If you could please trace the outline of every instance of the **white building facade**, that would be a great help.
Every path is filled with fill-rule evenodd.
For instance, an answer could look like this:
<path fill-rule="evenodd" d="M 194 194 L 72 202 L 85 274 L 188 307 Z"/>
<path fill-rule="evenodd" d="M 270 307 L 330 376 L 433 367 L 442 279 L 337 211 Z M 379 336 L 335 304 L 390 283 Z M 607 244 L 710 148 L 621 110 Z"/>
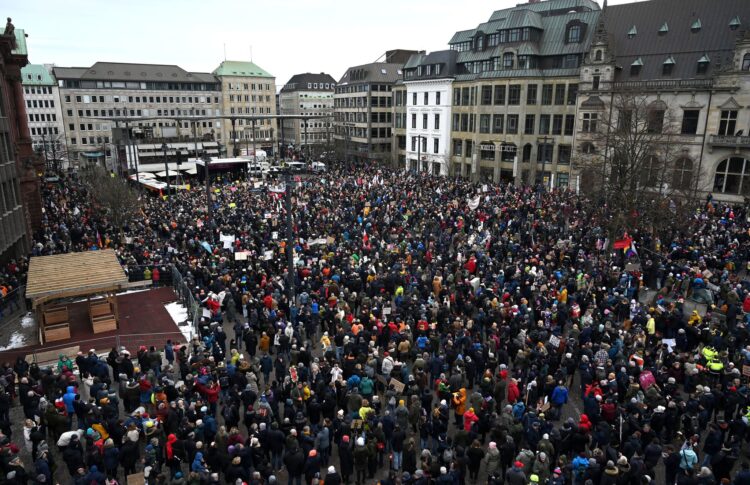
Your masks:
<path fill-rule="evenodd" d="M 450 102 L 451 88 L 453 79 L 448 78 L 429 80 L 405 81 L 406 91 L 406 168 L 412 170 L 425 171 L 435 175 L 448 175 L 449 159 L 451 106 Z"/>

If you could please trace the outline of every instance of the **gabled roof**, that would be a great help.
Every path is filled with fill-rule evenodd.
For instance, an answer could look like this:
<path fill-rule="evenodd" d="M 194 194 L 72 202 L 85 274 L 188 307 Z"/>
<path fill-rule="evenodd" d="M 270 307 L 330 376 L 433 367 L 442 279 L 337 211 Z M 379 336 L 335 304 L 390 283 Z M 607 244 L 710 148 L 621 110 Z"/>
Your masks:
<path fill-rule="evenodd" d="M 327 84 L 329 85 L 328 91 L 334 91 L 336 80 L 326 73 L 304 73 L 293 75 L 282 88 L 279 92 L 284 92 L 305 91 L 312 88 L 308 88 L 308 84 L 318 85 L 318 90 L 327 90 L 323 87 Z"/>
<path fill-rule="evenodd" d="M 216 76 L 231 76 L 254 77 L 274 78 L 274 76 L 263 69 L 256 64 L 250 61 L 229 61 L 225 60 L 212 72 Z"/>
<path fill-rule="evenodd" d="M 40 64 L 28 64 L 21 69 L 22 80 L 22 85 L 27 86 L 52 86 L 56 85 L 55 79 L 45 66 Z"/>
<path fill-rule="evenodd" d="M 742 34 L 740 29 L 731 30 L 729 22 L 736 17 L 742 25 L 750 25 L 750 0 L 652 0 L 607 6 L 605 25 L 610 43 L 610 50 L 614 53 L 617 66 L 630 66 L 636 58 L 642 58 L 643 65 L 638 80 L 656 79 L 664 77 L 662 66 L 665 58 L 671 56 L 675 63 L 668 79 L 685 79 L 710 76 L 720 66 L 732 63 L 736 40 Z M 706 74 L 696 75 L 696 64 L 705 54 L 711 61 Z M 659 33 L 668 13 L 669 18 L 668 31 Z M 624 80 L 628 79 L 627 70 L 622 70 L 616 75 Z M 701 28 L 696 32 L 691 31 L 691 27 L 700 20 Z M 627 34 L 635 26 L 638 34 L 629 39 Z"/>

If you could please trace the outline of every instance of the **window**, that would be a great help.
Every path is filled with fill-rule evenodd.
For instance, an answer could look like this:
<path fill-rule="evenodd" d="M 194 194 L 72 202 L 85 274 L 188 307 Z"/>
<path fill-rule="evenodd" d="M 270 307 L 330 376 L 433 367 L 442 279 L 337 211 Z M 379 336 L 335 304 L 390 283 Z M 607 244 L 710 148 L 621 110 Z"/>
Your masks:
<path fill-rule="evenodd" d="M 535 115 L 531 114 L 527 114 L 526 116 L 525 114 L 524 127 L 524 134 L 534 135 L 535 121 Z"/>
<path fill-rule="evenodd" d="M 565 115 L 564 135 L 568 136 L 572 136 L 574 131 L 575 120 L 575 116 L 573 115 Z"/>
<path fill-rule="evenodd" d="M 427 115 L 426 113 L 422 115 L 422 128 L 426 130 L 428 127 L 428 113 Z"/>
<path fill-rule="evenodd" d="M 459 131 L 460 127 L 460 115 L 454 112 L 453 116 L 452 127 L 452 131 Z"/>
<path fill-rule="evenodd" d="M 731 136 L 735 134 L 738 111 L 736 110 L 721 110 L 719 129 L 718 135 Z"/>
<path fill-rule="evenodd" d="M 597 127 L 598 115 L 597 113 L 583 113 L 582 131 L 586 133 L 593 133 L 597 131 Z"/>
<path fill-rule="evenodd" d="M 588 142 L 584 142 L 581 146 L 580 151 L 584 154 L 591 155 L 596 154 L 596 148 L 592 143 Z"/>
<path fill-rule="evenodd" d="M 469 131 L 469 119 L 468 114 L 464 113 L 462 114 L 461 115 L 461 126 L 460 131 L 466 132 Z"/>
<path fill-rule="evenodd" d="M 595 61 L 602 61 L 602 51 L 600 50 L 596 50 L 595 53 Z"/>
<path fill-rule="evenodd" d="M 494 88 L 494 105 L 504 105 L 506 96 L 506 85 L 495 85 Z"/>
<path fill-rule="evenodd" d="M 731 157 L 720 162 L 716 170 L 713 191 L 737 195 L 750 196 L 750 163 L 742 157 Z"/>
<path fill-rule="evenodd" d="M 553 85 L 549 84 L 544 84 L 542 90 L 542 95 L 541 104 L 544 105 L 551 105 L 552 103 Z"/>
<path fill-rule="evenodd" d="M 495 149 L 494 144 L 485 143 L 480 146 L 480 158 L 483 160 L 495 160 Z"/>
<path fill-rule="evenodd" d="M 436 105 L 440 105 L 441 103 L 441 91 L 440 93 L 439 91 L 435 93 L 435 103 Z"/>
<path fill-rule="evenodd" d="M 548 164 L 552 162 L 554 145 L 550 143 L 539 143 L 537 151 L 537 162 L 543 162 Z"/>
<path fill-rule="evenodd" d="M 555 87 L 555 105 L 564 105 L 565 103 L 565 84 L 556 84 Z"/>
<path fill-rule="evenodd" d="M 568 28 L 566 43 L 579 43 L 581 38 L 581 25 L 573 25 Z"/>
<path fill-rule="evenodd" d="M 463 145 L 462 140 L 458 140 L 454 139 L 453 142 L 453 156 L 460 156 L 462 155 Z"/>
<path fill-rule="evenodd" d="M 573 106 L 576 104 L 577 95 L 578 89 L 578 84 L 568 84 L 567 99 L 567 104 Z"/>
<path fill-rule="evenodd" d="M 417 93 L 415 92 L 412 97 L 412 105 L 416 106 L 417 104 Z"/>
<path fill-rule="evenodd" d="M 414 136 L 412 137 L 411 138 L 411 151 L 417 151 L 417 141 L 418 137 Z"/>
<path fill-rule="evenodd" d="M 660 109 L 652 109 L 648 111 L 647 130 L 648 133 L 655 134 L 662 133 L 665 111 Z"/>
<path fill-rule="evenodd" d="M 536 105 L 537 99 L 537 95 L 538 85 L 536 84 L 529 84 L 527 87 L 527 102 L 525 102 L 529 105 Z"/>
<path fill-rule="evenodd" d="M 453 105 L 456 106 L 460 106 L 461 104 L 461 92 L 460 88 L 454 88 L 453 93 Z"/>
<path fill-rule="evenodd" d="M 429 93 L 427 92 L 425 92 L 423 97 L 424 99 L 424 105 L 428 105 L 429 103 Z"/>
<path fill-rule="evenodd" d="M 481 89 L 481 104 L 484 105 L 490 105 L 492 102 L 492 86 L 482 86 Z"/>
<path fill-rule="evenodd" d="M 683 110 L 683 118 L 681 132 L 683 134 L 695 134 L 697 133 L 700 110 L 694 109 L 689 110 Z"/>
<path fill-rule="evenodd" d="M 522 155 L 522 163 L 526 163 L 530 162 L 531 159 L 532 145 L 527 143 L 523 148 Z"/>
<path fill-rule="evenodd" d="M 465 87 L 461 89 L 461 101 L 460 105 L 467 106 L 471 105 L 470 100 L 470 91 L 468 87 Z"/>
<path fill-rule="evenodd" d="M 707 56 L 704 55 L 704 56 L 700 58 L 697 64 L 696 74 L 705 74 L 708 70 L 709 65 L 710 61 Z"/>
<path fill-rule="evenodd" d="M 741 70 L 746 71 L 750 71 L 750 53 L 746 53 L 743 57 L 742 66 L 741 65 Z"/>
<path fill-rule="evenodd" d="M 552 134 L 555 135 L 562 135 L 563 115 L 554 115 L 553 117 L 552 128 Z"/>
<path fill-rule="evenodd" d="M 680 158 L 675 163 L 673 173 L 673 178 L 672 182 L 673 188 L 680 190 L 685 190 L 690 188 L 692 180 L 692 161 L 688 158 Z"/>
<path fill-rule="evenodd" d="M 594 75 L 592 78 L 592 90 L 599 90 L 600 86 L 600 75 Z"/>
<path fill-rule="evenodd" d="M 512 115 L 508 114 L 507 117 L 506 134 L 518 134 L 518 127 L 519 115 Z"/>
<path fill-rule="evenodd" d="M 438 152 L 439 154 L 439 140 L 438 138 L 434 138 L 433 141 L 433 153 L 437 154 Z"/>
<path fill-rule="evenodd" d="M 506 69 L 513 69 L 514 63 L 514 54 L 512 53 L 504 53 L 503 56 L 503 68 Z"/>
<path fill-rule="evenodd" d="M 417 117 L 416 113 L 412 113 L 411 118 L 411 124 L 412 129 L 416 129 Z"/>
<path fill-rule="evenodd" d="M 642 60 L 639 58 L 631 64 L 630 69 L 630 76 L 632 77 L 636 77 L 640 75 L 641 69 L 643 65 Z"/>
<path fill-rule="evenodd" d="M 519 105 L 521 97 L 521 85 L 510 85 L 508 91 L 508 105 Z"/>
<path fill-rule="evenodd" d="M 425 137 L 421 137 L 421 151 L 425 153 L 427 152 L 427 138 Z"/>
<path fill-rule="evenodd" d="M 479 132 L 483 134 L 487 134 L 490 133 L 490 116 L 492 115 L 486 114 L 481 114 L 480 117 L 480 121 Z"/>
<path fill-rule="evenodd" d="M 434 114 L 434 129 L 436 130 L 440 129 L 440 114 Z"/>
<path fill-rule="evenodd" d="M 570 164 L 571 149 L 571 145 L 558 145 L 558 164 L 562 164 L 566 165 Z"/>
<path fill-rule="evenodd" d="M 674 62 L 666 62 L 666 60 L 663 64 L 662 69 L 662 75 L 665 76 L 669 76 L 672 74 L 674 66 Z"/>
<path fill-rule="evenodd" d="M 571 69 L 579 67 L 579 55 L 575 54 L 570 54 L 563 57 L 563 68 Z"/>
<path fill-rule="evenodd" d="M 539 130 L 539 135 L 545 135 L 549 134 L 550 130 L 551 120 L 551 115 L 545 114 L 540 115 Z"/>
<path fill-rule="evenodd" d="M 622 132 L 631 131 L 632 120 L 633 114 L 631 110 L 623 109 L 618 112 L 618 131 Z"/>
<path fill-rule="evenodd" d="M 496 134 L 501 134 L 503 133 L 504 125 L 504 115 L 502 114 L 494 114 L 493 117 L 493 133 Z"/>

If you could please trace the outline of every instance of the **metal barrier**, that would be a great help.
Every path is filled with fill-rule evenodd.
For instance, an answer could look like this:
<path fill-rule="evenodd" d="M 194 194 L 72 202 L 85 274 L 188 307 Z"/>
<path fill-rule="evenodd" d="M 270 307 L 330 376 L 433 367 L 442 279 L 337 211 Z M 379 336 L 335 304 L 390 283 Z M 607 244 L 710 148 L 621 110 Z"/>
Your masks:
<path fill-rule="evenodd" d="M 16 321 L 27 312 L 27 305 L 25 297 L 25 286 L 21 286 L 16 288 L 0 299 L 0 327 Z"/>
<path fill-rule="evenodd" d="M 196 300 L 190 288 L 182 275 L 173 264 L 171 267 L 171 277 L 172 285 L 175 291 L 180 297 L 180 299 L 187 309 L 189 318 L 192 322 L 194 334 L 199 335 L 199 326 L 202 316 L 202 310 L 199 301 Z"/>

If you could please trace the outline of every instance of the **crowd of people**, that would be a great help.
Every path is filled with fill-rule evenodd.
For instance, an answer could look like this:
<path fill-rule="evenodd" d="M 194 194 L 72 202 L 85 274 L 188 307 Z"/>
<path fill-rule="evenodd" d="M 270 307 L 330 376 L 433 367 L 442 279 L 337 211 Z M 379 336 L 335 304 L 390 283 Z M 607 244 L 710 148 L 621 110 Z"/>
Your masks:
<path fill-rule="evenodd" d="M 114 349 L 102 356 L 93 349 L 46 369 L 19 361 L 6 364 L 0 380 L 0 470 L 7 483 L 123 484 L 127 475 L 142 470 L 147 483 L 200 484 L 355 484 L 412 485 L 477 483 L 523 485 L 750 484 L 750 462 L 747 457 L 750 357 L 748 284 L 742 279 L 749 260 L 750 223 L 745 209 L 709 200 L 673 235 L 632 232 L 626 250 L 611 250 L 603 207 L 569 191 L 472 183 L 465 180 L 359 167 L 300 180 L 293 189 L 294 299 L 289 297 L 283 198 L 240 180 L 213 185 L 209 205 L 204 190 L 181 191 L 163 198 L 144 194 L 142 214 L 119 231 L 93 202 L 89 188 L 70 178 L 45 190 L 44 229 L 36 234 L 31 256 L 113 247 L 128 271 L 166 274 L 173 265 L 211 316 L 200 335 L 186 344 L 167 342 L 164 348 Z M 22 429 L 11 421 L 10 410 L 18 402 L 26 419 Z M 707 301 L 704 307 L 691 300 L 699 294 Z"/>

